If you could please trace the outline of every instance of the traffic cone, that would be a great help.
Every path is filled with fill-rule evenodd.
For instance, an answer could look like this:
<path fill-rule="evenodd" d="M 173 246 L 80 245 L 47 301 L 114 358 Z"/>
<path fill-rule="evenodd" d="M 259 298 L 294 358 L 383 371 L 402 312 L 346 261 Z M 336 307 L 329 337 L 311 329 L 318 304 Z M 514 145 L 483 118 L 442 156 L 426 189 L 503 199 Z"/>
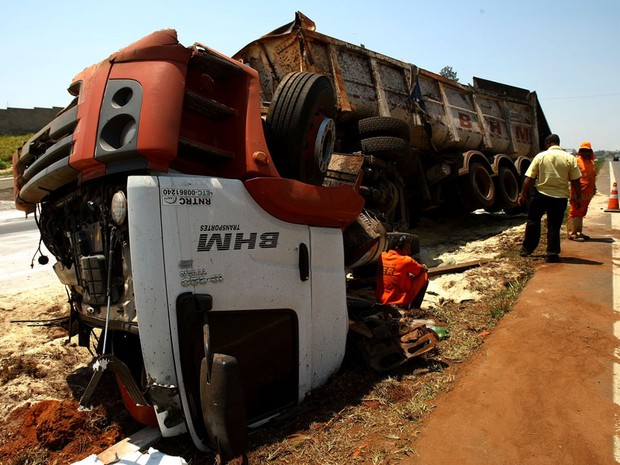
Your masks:
<path fill-rule="evenodd" d="M 606 208 L 605 212 L 620 212 L 620 207 L 618 197 L 617 183 L 615 182 L 614 181 L 611 191 L 607 209 Z"/>

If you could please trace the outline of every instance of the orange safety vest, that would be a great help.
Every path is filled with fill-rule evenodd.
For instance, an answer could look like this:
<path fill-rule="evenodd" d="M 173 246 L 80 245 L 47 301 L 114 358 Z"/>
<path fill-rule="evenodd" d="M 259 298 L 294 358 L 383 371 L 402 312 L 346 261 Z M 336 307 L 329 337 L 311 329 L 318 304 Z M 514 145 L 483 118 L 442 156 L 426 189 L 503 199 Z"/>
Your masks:
<path fill-rule="evenodd" d="M 580 156 L 577 157 L 577 162 L 581 172 L 581 176 L 580 181 L 582 193 L 582 198 L 589 200 L 593 197 L 595 193 L 596 187 L 595 183 L 597 174 L 595 164 L 593 159 L 586 159 Z"/>
<path fill-rule="evenodd" d="M 409 256 L 399 254 L 395 249 L 381 254 L 377 276 L 377 282 L 375 294 L 378 301 L 383 304 L 391 304 L 404 307 L 408 307 L 413 300 L 420 291 L 428 282 L 428 276 L 423 267 L 415 260 Z"/>
<path fill-rule="evenodd" d="M 570 201 L 569 218 L 579 217 L 582 218 L 586 216 L 589 204 L 596 191 L 596 178 L 597 174 L 595 164 L 593 159 L 589 159 L 578 155 L 576 158 L 581 174 L 580 182 L 581 186 L 581 192 L 582 204 L 580 208 L 577 208 L 577 206 L 573 200 Z M 571 199 L 574 194 L 572 186 L 571 187 Z"/>

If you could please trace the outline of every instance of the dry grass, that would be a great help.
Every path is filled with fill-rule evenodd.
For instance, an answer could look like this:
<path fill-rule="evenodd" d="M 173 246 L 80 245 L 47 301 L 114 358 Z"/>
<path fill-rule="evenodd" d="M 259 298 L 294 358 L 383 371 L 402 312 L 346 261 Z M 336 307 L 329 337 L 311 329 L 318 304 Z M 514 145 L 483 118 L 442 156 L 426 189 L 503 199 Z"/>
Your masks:
<path fill-rule="evenodd" d="M 23 135 L 0 135 L 0 175 L 7 174 L 12 174 L 11 166 L 13 153 L 30 138 L 33 134 L 25 134 Z"/>
<path fill-rule="evenodd" d="M 41 378 L 45 376 L 44 372 L 40 368 L 37 361 L 34 356 L 26 355 L 14 355 L 0 360 L 0 387 L 12 380 L 17 378 L 22 375 L 28 376 L 32 378 Z"/>
<path fill-rule="evenodd" d="M 15 461 L 12 462 L 11 465 L 48 465 L 49 461 L 48 459 L 49 455 L 46 450 L 36 447 L 38 448 L 30 448 L 22 450 L 20 454 Z"/>

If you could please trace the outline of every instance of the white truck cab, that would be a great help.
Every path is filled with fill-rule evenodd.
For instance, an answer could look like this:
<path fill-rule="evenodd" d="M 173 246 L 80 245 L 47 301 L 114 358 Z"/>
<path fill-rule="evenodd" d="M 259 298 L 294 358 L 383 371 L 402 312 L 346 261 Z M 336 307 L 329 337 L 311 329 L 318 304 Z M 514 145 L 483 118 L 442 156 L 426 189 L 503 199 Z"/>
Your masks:
<path fill-rule="evenodd" d="M 163 435 L 175 435 L 186 426 L 196 444 L 207 443 L 203 415 L 200 398 L 209 387 L 209 374 L 201 370 L 201 361 L 213 364 L 213 354 L 222 354 L 234 359 L 238 368 L 241 390 L 235 402 L 243 402 L 248 423 L 260 421 L 302 400 L 310 390 L 323 384 L 339 367 L 343 358 L 348 327 L 342 233 L 340 229 L 288 223 L 270 215 L 251 197 L 241 181 L 221 178 L 182 176 L 133 176 L 128 179 L 128 215 L 134 290 L 145 370 L 149 383 L 168 394 L 156 409 L 158 422 Z"/>

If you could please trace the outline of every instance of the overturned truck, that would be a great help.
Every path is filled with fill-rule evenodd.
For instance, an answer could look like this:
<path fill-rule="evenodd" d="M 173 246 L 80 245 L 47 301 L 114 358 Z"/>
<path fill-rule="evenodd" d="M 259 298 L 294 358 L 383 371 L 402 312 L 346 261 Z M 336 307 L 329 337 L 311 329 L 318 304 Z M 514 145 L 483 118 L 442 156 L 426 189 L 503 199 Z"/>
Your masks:
<path fill-rule="evenodd" d="M 304 399 L 306 393 L 323 384 L 342 364 L 350 326 L 373 340 L 369 345 L 383 354 L 373 362 L 376 369 L 389 368 L 432 349 L 438 338 L 424 326 L 403 324 L 396 318 L 355 319 L 348 310 L 346 270 L 370 264 L 388 245 L 389 233 L 409 226 L 409 217 L 455 198 L 465 198 L 464 208 L 513 208 L 519 176 L 547 130 L 534 93 L 489 83 L 485 89 L 465 87 L 420 69 L 316 33 L 309 19 L 298 13 L 294 22 L 245 47 L 233 60 L 199 43 L 186 47 L 178 43 L 174 30 L 157 31 L 79 73 L 68 88 L 74 100 L 15 153 L 13 162 L 16 208 L 35 214 L 43 242 L 56 259 L 54 270 L 70 294 L 70 334 L 86 347 L 97 333 L 95 373 L 81 401 L 87 405 L 104 370 L 113 370 L 128 409 L 139 422 L 158 426 L 165 437 L 188 432 L 198 449 L 214 449 L 229 457 L 246 448 L 246 424 L 259 424 Z M 360 73 L 346 73 L 345 61 Z"/>

